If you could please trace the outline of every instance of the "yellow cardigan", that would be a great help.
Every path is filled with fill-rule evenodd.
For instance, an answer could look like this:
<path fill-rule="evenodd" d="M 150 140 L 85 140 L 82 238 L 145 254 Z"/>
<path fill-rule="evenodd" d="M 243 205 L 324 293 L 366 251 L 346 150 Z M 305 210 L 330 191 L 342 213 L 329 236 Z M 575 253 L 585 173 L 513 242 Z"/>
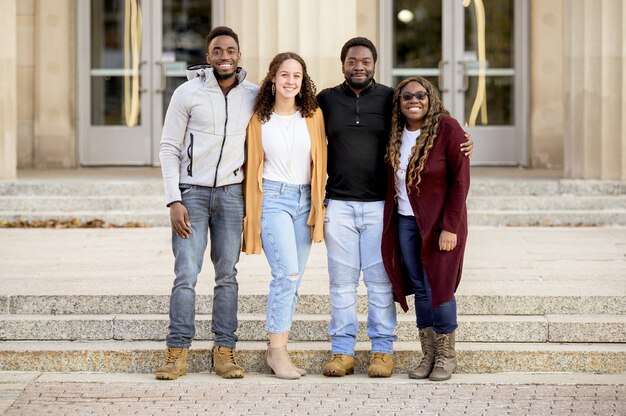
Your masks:
<path fill-rule="evenodd" d="M 247 128 L 245 174 L 244 178 L 245 214 L 243 228 L 243 242 L 242 251 L 248 254 L 260 254 L 262 249 L 261 234 L 261 223 L 260 225 L 263 197 L 262 188 L 264 153 L 262 144 L 261 123 L 258 116 L 254 114 Z M 311 141 L 311 208 L 307 223 L 310 227 L 312 241 L 317 242 L 323 241 L 323 228 L 325 213 L 324 200 L 326 180 L 327 148 L 323 116 L 319 107 L 311 117 L 305 119 Z"/>

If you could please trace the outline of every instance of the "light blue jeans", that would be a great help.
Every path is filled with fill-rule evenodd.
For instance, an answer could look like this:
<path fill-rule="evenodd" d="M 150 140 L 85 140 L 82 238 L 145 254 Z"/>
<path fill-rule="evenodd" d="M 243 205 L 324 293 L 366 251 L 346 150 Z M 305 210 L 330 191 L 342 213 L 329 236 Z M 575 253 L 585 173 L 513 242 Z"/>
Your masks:
<path fill-rule="evenodd" d="M 261 238 L 264 252 L 271 269 L 272 279 L 270 284 L 267 305 L 266 330 L 271 333 L 284 333 L 290 331 L 293 317 L 298 299 L 298 291 L 312 244 L 311 231 L 307 223 L 310 210 L 311 198 L 310 185 L 296 185 L 273 181 L 263 179 L 263 198 L 261 222 Z"/>
<path fill-rule="evenodd" d="M 396 313 L 391 284 L 383 266 L 381 248 L 384 201 L 365 202 L 328 199 L 324 228 L 324 233 L 328 256 L 328 267 L 330 278 L 330 291 L 331 317 L 329 329 L 333 354 L 354 355 L 358 325 L 357 312 L 357 289 L 360 273 L 363 272 L 363 280 L 367 288 L 368 306 L 367 332 L 372 344 L 371 352 L 393 354 L 393 343 L 397 338 L 394 334 L 396 323 Z"/>
<path fill-rule="evenodd" d="M 189 347 L 195 334 L 195 306 L 197 277 L 201 270 L 209 232 L 211 242 L 210 255 L 215 271 L 215 283 L 212 310 L 212 328 L 216 345 L 234 348 L 236 343 L 238 286 L 236 278 L 237 271 L 235 266 L 239 259 L 241 248 L 241 237 L 243 225 L 243 196 L 241 183 L 217 188 L 212 188 L 192 185 L 181 185 L 182 203 L 187 208 L 192 231 L 190 238 L 185 239 L 172 232 L 172 243 L 175 260 L 175 279 L 170 299 L 169 323 L 169 331 L 166 342 L 168 347 Z"/>

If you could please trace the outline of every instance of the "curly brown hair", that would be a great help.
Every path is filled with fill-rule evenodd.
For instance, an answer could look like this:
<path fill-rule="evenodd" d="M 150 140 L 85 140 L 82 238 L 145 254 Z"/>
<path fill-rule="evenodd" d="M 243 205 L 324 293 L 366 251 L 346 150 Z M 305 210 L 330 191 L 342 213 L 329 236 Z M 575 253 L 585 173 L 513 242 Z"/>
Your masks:
<path fill-rule="evenodd" d="M 300 63 L 303 73 L 302 83 L 300 93 L 295 97 L 296 105 L 302 116 L 306 118 L 311 117 L 319 106 L 316 99 L 316 89 L 315 85 L 308 74 L 305 62 L 299 55 L 293 52 L 284 52 L 276 55 L 269 64 L 268 72 L 260 87 L 260 90 L 256 98 L 254 108 L 254 112 L 262 122 L 267 122 L 270 118 L 274 108 L 275 98 L 272 89 L 273 84 L 272 79 L 276 75 L 281 64 L 288 59 L 293 59 Z"/>
<path fill-rule="evenodd" d="M 421 173 L 424 168 L 426 160 L 438 133 L 441 116 L 450 114 L 444 107 L 436 87 L 423 77 L 409 77 L 398 84 L 394 92 L 393 102 L 391 134 L 386 153 L 385 160 L 391 164 L 395 171 L 400 167 L 400 149 L 402 142 L 402 136 L 406 123 L 406 119 L 401 110 L 401 95 L 403 90 L 409 83 L 416 82 L 423 86 L 428 94 L 429 100 L 428 110 L 425 116 L 423 125 L 415 144 L 412 148 L 407 169 L 407 187 L 409 193 L 411 185 L 415 184 L 419 195 L 419 185 L 421 181 Z M 396 197 L 398 192 L 396 181 Z"/>

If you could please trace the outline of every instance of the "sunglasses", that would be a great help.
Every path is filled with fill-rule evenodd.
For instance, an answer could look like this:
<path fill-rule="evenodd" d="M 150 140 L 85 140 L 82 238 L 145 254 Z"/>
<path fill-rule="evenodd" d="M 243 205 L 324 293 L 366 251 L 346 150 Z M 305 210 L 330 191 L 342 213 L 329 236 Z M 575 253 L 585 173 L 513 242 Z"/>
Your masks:
<path fill-rule="evenodd" d="M 401 95 L 402 100 L 406 101 L 410 101 L 415 97 L 419 102 L 425 99 L 430 95 L 426 92 L 422 91 L 419 91 L 415 93 L 404 92 Z"/>

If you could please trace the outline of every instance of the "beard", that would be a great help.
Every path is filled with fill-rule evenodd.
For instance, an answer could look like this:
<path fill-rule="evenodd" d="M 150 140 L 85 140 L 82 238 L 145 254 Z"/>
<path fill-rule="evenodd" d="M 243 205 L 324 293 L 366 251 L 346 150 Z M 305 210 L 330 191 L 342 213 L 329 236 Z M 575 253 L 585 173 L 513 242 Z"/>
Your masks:
<path fill-rule="evenodd" d="M 236 70 L 232 72 L 228 73 L 220 73 L 216 70 L 214 69 L 213 71 L 215 76 L 217 80 L 225 80 L 235 76 L 235 75 L 237 71 Z"/>
<path fill-rule="evenodd" d="M 355 82 L 348 78 L 346 80 L 347 84 L 353 89 L 358 90 L 366 89 L 365 88 L 370 85 L 373 79 L 372 77 L 367 77 L 364 81 L 360 82 Z"/>

